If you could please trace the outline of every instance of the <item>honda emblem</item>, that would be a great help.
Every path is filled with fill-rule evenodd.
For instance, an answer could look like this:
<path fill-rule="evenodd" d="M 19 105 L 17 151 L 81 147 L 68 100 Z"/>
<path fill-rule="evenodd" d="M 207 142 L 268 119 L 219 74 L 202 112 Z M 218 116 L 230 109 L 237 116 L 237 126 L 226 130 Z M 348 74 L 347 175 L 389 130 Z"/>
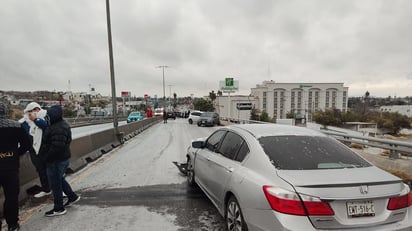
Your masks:
<path fill-rule="evenodd" d="M 363 194 L 368 194 L 368 186 L 366 185 L 362 185 L 364 186 L 360 186 L 360 193 Z"/>

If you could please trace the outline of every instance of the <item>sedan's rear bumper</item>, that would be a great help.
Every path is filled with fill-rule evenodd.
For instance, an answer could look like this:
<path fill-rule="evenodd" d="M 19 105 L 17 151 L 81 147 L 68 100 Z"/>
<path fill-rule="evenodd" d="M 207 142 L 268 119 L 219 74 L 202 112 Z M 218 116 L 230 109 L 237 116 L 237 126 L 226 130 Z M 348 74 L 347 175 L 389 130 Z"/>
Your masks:
<path fill-rule="evenodd" d="M 315 229 L 309 220 L 306 216 L 297 216 L 284 214 L 276 212 L 272 210 L 244 209 L 242 210 L 243 214 L 248 226 L 249 230 L 264 231 L 274 230 L 283 231 L 299 231 L 303 230 L 308 231 L 320 231 L 325 229 Z M 404 220 L 398 222 L 377 226 L 372 226 L 360 228 L 347 229 L 327 229 L 330 230 L 342 230 L 349 231 L 353 230 L 360 231 L 412 231 L 412 206 L 409 208 Z"/>

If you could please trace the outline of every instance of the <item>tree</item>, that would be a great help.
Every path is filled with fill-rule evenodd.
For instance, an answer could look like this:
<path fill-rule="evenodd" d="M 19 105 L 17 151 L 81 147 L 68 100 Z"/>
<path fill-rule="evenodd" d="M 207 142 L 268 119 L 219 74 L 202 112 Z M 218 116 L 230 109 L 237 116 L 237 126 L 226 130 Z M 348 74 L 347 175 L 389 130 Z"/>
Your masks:
<path fill-rule="evenodd" d="M 266 111 L 262 111 L 261 115 L 260 116 L 259 120 L 265 122 L 270 122 L 270 119 L 267 112 Z"/>
<path fill-rule="evenodd" d="M 259 120 L 258 110 L 257 109 L 253 107 L 252 111 L 251 109 L 250 120 Z"/>
<path fill-rule="evenodd" d="M 214 107 L 212 102 L 204 99 L 202 98 L 198 99 L 195 99 L 193 103 L 194 107 L 195 110 L 206 111 L 214 111 Z"/>
<path fill-rule="evenodd" d="M 210 93 L 209 91 L 209 98 L 210 98 L 212 102 L 214 102 L 216 98 L 216 94 L 213 89 Z"/>
<path fill-rule="evenodd" d="M 409 117 L 400 114 L 396 112 L 397 113 L 389 112 L 383 112 L 378 119 L 377 117 L 376 120 L 378 128 L 388 130 L 390 133 L 395 135 L 398 134 L 401 129 L 406 128 L 411 128 L 411 121 L 407 118 Z"/>
<path fill-rule="evenodd" d="M 286 115 L 286 118 L 293 118 L 291 119 L 295 118 L 295 114 L 292 110 L 290 113 L 289 111 Z"/>
<path fill-rule="evenodd" d="M 342 115 L 340 111 L 336 109 L 332 110 L 320 111 L 318 111 L 313 114 L 313 120 L 317 123 L 321 124 L 325 127 L 329 125 L 336 126 L 341 126 L 342 124 Z"/>
<path fill-rule="evenodd" d="M 63 117 L 67 118 L 71 118 L 76 116 L 76 112 L 72 109 L 74 108 L 70 108 L 67 107 L 63 108 Z"/>

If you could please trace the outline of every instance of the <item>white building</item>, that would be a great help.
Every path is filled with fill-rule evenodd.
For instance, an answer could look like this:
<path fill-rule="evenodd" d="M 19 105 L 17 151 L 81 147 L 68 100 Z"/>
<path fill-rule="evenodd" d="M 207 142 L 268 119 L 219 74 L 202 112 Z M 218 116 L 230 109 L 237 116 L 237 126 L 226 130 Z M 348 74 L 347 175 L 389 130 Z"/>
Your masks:
<path fill-rule="evenodd" d="M 271 118 L 284 119 L 288 113 L 294 114 L 297 119 L 302 118 L 306 118 L 311 122 L 312 113 L 316 111 L 330 109 L 337 109 L 343 112 L 347 112 L 348 94 L 348 87 L 344 87 L 342 83 L 278 83 L 274 81 L 264 81 L 264 82 L 251 89 L 251 95 L 256 99 L 256 109 L 262 111 L 266 111 Z"/>
<path fill-rule="evenodd" d="M 393 112 L 393 113 L 397 112 L 402 115 L 405 115 L 409 117 L 412 117 L 412 105 L 394 105 L 390 106 L 381 106 L 380 109 L 381 112 Z"/>
<path fill-rule="evenodd" d="M 230 96 L 226 95 L 224 96 L 217 96 L 215 103 L 216 112 L 219 113 L 220 117 L 225 118 L 229 118 L 237 120 L 249 120 L 251 115 L 251 109 L 255 107 L 255 100 L 253 96 L 237 95 Z"/>

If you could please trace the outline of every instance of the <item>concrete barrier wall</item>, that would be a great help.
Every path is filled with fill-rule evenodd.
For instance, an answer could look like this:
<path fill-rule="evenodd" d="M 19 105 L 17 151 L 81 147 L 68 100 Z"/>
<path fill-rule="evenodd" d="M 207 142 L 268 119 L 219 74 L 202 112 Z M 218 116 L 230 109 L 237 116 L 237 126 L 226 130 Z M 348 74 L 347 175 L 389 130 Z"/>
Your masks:
<path fill-rule="evenodd" d="M 113 128 L 74 139 L 71 144 L 71 153 L 70 164 L 67 173 L 75 172 L 84 167 L 89 163 L 97 159 L 114 148 L 123 143 L 123 141 L 120 141 Z M 36 186 L 41 185 L 36 171 L 31 161 L 28 153 L 20 158 L 20 201 L 25 200 L 29 195 L 27 191 Z M 153 117 L 145 119 L 144 120 L 124 125 L 118 127 L 119 132 L 121 132 L 124 140 L 128 140 L 161 120 L 162 119 Z M 3 189 L 0 192 L 0 201 L 3 201 Z M 3 206 L 0 206 L 0 212 L 2 215 Z"/>

